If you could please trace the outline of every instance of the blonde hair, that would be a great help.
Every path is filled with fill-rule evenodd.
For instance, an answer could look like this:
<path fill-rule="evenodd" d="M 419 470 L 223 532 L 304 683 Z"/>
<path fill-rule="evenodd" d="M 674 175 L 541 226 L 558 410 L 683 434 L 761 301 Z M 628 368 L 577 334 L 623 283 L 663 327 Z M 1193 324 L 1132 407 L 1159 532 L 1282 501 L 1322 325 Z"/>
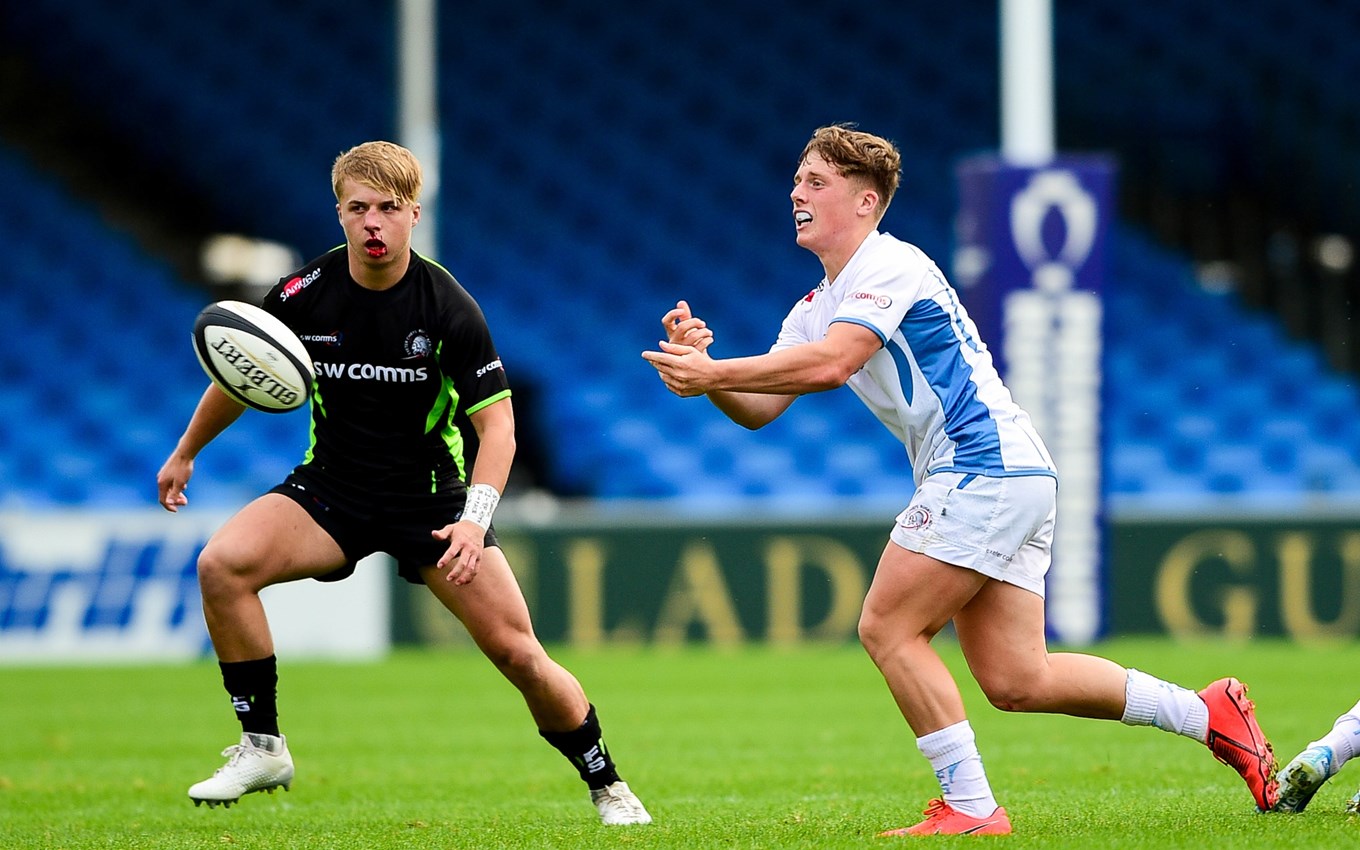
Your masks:
<path fill-rule="evenodd" d="M 334 163 L 332 171 L 333 189 L 338 202 L 342 200 L 343 183 L 347 179 L 352 179 L 369 188 L 392 194 L 399 203 L 406 205 L 418 202 L 422 186 L 422 170 L 419 162 L 411 151 L 397 144 L 385 141 L 369 141 L 353 147 L 339 155 Z"/>
<path fill-rule="evenodd" d="M 870 133 L 853 129 L 855 124 L 834 124 L 817 128 L 798 159 L 801 164 L 810 154 L 817 153 L 846 178 L 863 180 L 879 194 L 878 211 L 879 218 L 885 213 L 899 185 L 901 166 L 901 154 L 891 141 Z"/>

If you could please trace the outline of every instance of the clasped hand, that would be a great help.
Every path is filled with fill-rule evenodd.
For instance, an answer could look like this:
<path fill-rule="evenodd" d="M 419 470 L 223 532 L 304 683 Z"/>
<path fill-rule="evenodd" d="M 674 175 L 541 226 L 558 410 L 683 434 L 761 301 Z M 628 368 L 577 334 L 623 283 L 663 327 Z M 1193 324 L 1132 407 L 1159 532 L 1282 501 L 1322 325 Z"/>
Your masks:
<path fill-rule="evenodd" d="M 644 351 L 641 356 L 652 365 L 667 388 L 678 396 L 687 397 L 702 395 L 710 389 L 713 360 L 705 353 L 715 336 L 703 320 L 693 316 L 688 304 L 682 300 L 660 320 L 669 338 L 660 342 L 658 351 Z"/>

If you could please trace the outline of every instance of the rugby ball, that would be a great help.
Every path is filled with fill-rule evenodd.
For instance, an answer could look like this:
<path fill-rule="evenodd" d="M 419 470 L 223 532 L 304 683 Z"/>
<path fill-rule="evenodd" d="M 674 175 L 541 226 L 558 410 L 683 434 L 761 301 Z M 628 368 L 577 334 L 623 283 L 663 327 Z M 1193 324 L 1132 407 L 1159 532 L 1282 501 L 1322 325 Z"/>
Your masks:
<path fill-rule="evenodd" d="M 265 412 L 280 413 L 295 409 L 307 402 L 314 376 L 314 368 L 305 347 L 295 334 L 278 319 L 260 308 L 245 302 L 225 300 L 208 305 L 197 315 L 192 334 L 194 350 L 202 367 L 215 384 L 229 396 L 241 403 Z"/>

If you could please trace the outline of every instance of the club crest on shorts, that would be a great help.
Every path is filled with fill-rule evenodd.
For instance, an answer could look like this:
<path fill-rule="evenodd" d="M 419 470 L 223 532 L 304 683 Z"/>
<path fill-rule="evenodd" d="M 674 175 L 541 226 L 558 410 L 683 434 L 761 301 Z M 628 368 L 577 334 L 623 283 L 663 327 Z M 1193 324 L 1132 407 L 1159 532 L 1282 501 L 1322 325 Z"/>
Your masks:
<path fill-rule="evenodd" d="M 932 514 L 926 506 L 915 505 L 908 508 L 902 515 L 899 521 L 903 528 L 907 530 L 916 530 L 928 527 L 932 520 Z"/>

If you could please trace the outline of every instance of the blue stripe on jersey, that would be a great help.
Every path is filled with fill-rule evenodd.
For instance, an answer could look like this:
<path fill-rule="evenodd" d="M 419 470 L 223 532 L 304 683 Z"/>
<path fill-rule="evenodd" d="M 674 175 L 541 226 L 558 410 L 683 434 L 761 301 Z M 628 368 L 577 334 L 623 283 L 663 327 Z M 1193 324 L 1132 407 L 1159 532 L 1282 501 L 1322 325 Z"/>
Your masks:
<path fill-rule="evenodd" d="M 900 382 L 900 387 L 902 391 L 907 405 L 912 404 L 913 390 L 912 370 L 907 356 L 900 343 L 890 340 L 885 346 L 894 360 L 898 371 Z"/>
<path fill-rule="evenodd" d="M 999 434 L 989 408 L 977 396 L 977 388 L 971 379 L 973 371 L 960 350 L 961 341 L 954 331 L 954 320 L 936 301 L 924 300 L 913 305 L 904 318 L 900 329 L 926 379 L 943 405 L 946 435 L 955 443 L 953 467 L 957 469 L 999 470 L 1004 468 Z"/>

